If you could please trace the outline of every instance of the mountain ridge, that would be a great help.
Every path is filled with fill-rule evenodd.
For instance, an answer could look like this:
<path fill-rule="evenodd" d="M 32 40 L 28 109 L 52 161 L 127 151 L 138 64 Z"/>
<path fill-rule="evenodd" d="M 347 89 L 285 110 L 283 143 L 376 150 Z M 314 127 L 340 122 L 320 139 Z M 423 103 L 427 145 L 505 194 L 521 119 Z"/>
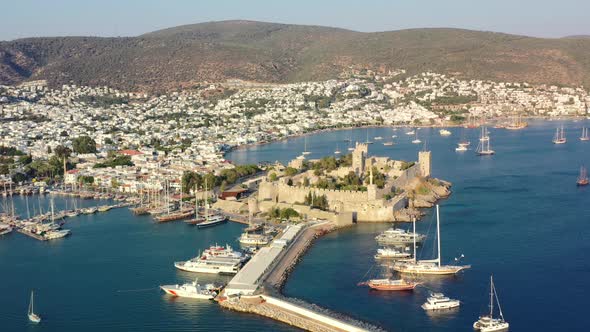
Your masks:
<path fill-rule="evenodd" d="M 72 83 L 83 85 L 106 85 L 130 91 L 166 91 L 189 87 L 202 82 L 220 82 L 229 79 L 276 83 L 332 79 L 352 66 L 380 71 L 402 68 L 411 73 L 431 71 L 456 75 L 462 78 L 570 85 L 590 85 L 590 39 L 582 37 L 549 39 L 482 31 L 448 28 L 431 28 L 376 32 L 362 32 L 330 27 L 236 20 L 192 24 L 158 30 L 134 37 L 39 37 L 0 42 L 0 84 L 16 84 L 30 80 L 45 79 L 53 85 Z"/>

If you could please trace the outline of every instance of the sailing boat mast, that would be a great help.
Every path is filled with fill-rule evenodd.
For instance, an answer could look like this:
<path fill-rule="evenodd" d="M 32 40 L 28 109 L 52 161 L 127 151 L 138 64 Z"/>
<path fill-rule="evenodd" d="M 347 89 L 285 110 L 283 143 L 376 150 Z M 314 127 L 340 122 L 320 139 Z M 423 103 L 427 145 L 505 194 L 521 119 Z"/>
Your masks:
<path fill-rule="evenodd" d="M 438 267 L 442 266 L 441 265 L 441 249 L 440 230 L 439 211 L 439 206 L 437 203 L 436 207 L 437 219 L 437 246 L 438 254 L 437 259 Z"/>
<path fill-rule="evenodd" d="M 490 313 L 489 317 L 492 318 L 493 316 L 493 295 L 494 297 L 493 288 L 493 276 L 490 276 Z"/>

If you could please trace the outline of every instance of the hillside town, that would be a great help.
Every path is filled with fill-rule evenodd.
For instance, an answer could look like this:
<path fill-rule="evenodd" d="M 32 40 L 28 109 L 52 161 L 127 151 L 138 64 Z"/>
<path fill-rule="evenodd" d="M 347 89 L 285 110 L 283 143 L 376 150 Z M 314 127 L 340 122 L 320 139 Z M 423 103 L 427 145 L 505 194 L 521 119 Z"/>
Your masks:
<path fill-rule="evenodd" d="M 204 84 L 198 88 L 159 95 L 118 91 L 112 88 L 65 85 L 60 88 L 51 88 L 43 81 L 28 82 L 17 86 L 0 86 L 0 146 L 14 149 L 34 160 L 50 160 L 57 150 L 73 152 L 66 182 L 76 183 L 78 176 L 93 177 L 94 184 L 122 191 L 135 192 L 146 185 L 161 188 L 161 179 L 178 179 L 184 171 L 218 174 L 235 166 L 224 159 L 224 153 L 231 149 L 248 144 L 259 144 L 323 129 L 373 125 L 447 126 L 463 124 L 470 119 L 499 121 L 516 115 L 549 117 L 588 116 L 590 103 L 590 96 L 584 87 L 534 86 L 526 83 L 462 80 L 445 75 L 427 72 L 409 77 L 404 70 L 391 71 L 386 75 L 380 75 L 368 70 L 351 70 L 335 80 L 277 85 L 230 81 L 220 84 Z M 0 168 L 0 175 L 6 180 L 24 172 L 23 165 L 15 164 Z M 87 152 L 74 148 L 74 139 L 88 136 L 95 144 Z M 54 160 L 54 165 L 61 166 L 60 162 Z M 56 168 L 54 176 L 61 176 Z"/>

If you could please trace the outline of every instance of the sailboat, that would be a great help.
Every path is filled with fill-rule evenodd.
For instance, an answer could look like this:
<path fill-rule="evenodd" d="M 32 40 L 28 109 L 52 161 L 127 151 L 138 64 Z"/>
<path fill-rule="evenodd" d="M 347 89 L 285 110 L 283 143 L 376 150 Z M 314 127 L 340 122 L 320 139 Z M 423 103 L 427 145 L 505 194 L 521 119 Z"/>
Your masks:
<path fill-rule="evenodd" d="M 564 144 L 568 141 L 567 140 L 565 137 L 563 125 L 561 128 L 557 128 L 554 136 L 553 143 L 556 144 Z"/>
<path fill-rule="evenodd" d="M 341 154 L 341 150 L 340 152 L 339 147 L 337 144 L 337 147 L 335 151 L 334 150 L 334 154 L 338 155 Z"/>
<path fill-rule="evenodd" d="M 227 221 L 227 217 L 224 215 L 220 213 L 218 213 L 210 215 L 209 212 L 209 207 L 208 198 L 207 196 L 205 203 L 205 220 L 197 225 L 198 228 L 203 228 L 210 227 L 218 225 Z M 207 186 L 207 182 L 205 182 L 205 191 L 208 192 Z"/>
<path fill-rule="evenodd" d="M 194 218 L 187 220 L 183 221 L 187 224 L 190 225 L 196 225 L 206 220 L 205 219 L 205 218 L 201 216 L 198 215 L 199 206 L 198 202 L 197 193 L 197 188 L 195 184 L 195 205 Z"/>
<path fill-rule="evenodd" d="M 490 144 L 490 138 L 489 133 L 486 128 L 482 126 L 481 135 L 479 141 L 480 141 L 476 150 L 476 153 L 480 156 L 491 155 L 495 154 L 495 151 L 491 149 Z"/>
<path fill-rule="evenodd" d="M 411 142 L 414 144 L 420 144 L 421 142 L 421 141 L 418 137 L 418 133 L 419 132 L 415 131 L 415 139 Z"/>
<path fill-rule="evenodd" d="M 518 130 L 526 128 L 528 126 L 528 122 L 522 121 L 522 119 L 520 115 L 514 117 L 512 122 L 505 126 L 506 129 L 511 130 Z"/>
<path fill-rule="evenodd" d="M 590 136 L 588 134 L 588 128 L 582 128 L 582 134 L 580 138 L 578 138 L 582 141 L 590 141 Z"/>
<path fill-rule="evenodd" d="M 478 321 L 474 322 L 473 327 L 476 330 L 483 332 L 492 332 L 507 331 L 509 327 L 509 323 L 505 321 L 500 305 L 496 290 L 493 281 L 493 276 L 490 276 L 490 311 L 489 316 L 480 316 Z M 499 318 L 493 318 L 494 304 L 494 297 L 497 303 L 499 312 Z"/>
<path fill-rule="evenodd" d="M 439 205 L 436 205 L 437 233 L 437 258 L 430 260 L 417 260 L 415 253 L 416 246 L 414 242 L 414 257 L 412 261 L 398 263 L 393 266 L 393 269 L 401 273 L 407 273 L 419 275 L 449 275 L 456 274 L 461 271 L 470 268 L 470 265 L 441 265 L 441 245 L 440 228 Z"/>
<path fill-rule="evenodd" d="M 368 130 L 367 128 L 366 135 L 366 139 L 365 144 L 373 144 L 373 142 L 369 140 L 369 138 L 368 133 L 369 135 Z"/>
<path fill-rule="evenodd" d="M 577 186 L 585 186 L 589 184 L 589 180 L 587 175 L 587 171 L 585 167 L 583 166 L 581 166 L 580 171 L 580 173 L 577 180 Z"/>
<path fill-rule="evenodd" d="M 311 154 L 311 152 L 307 150 L 307 136 L 305 136 L 304 139 L 304 152 L 303 150 L 302 155 L 307 155 Z"/>
<path fill-rule="evenodd" d="M 41 319 L 38 315 L 34 313 L 34 293 L 35 292 L 31 291 L 30 301 L 28 311 L 28 318 L 31 322 L 36 323 L 40 323 L 41 321 Z"/>

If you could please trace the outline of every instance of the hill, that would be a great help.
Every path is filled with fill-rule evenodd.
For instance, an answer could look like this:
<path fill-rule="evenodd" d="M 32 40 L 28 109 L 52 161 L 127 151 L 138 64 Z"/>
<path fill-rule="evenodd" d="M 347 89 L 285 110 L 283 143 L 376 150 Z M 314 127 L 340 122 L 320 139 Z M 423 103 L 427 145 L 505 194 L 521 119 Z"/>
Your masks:
<path fill-rule="evenodd" d="M 217 82 L 235 78 L 263 82 L 286 82 L 331 79 L 352 65 L 380 70 L 392 68 L 405 68 L 411 73 L 429 70 L 457 75 L 464 78 L 472 78 L 572 85 L 590 84 L 590 39 L 573 37 L 557 39 L 545 39 L 488 32 L 453 29 L 416 29 L 384 32 L 364 33 L 334 28 L 245 21 L 224 21 L 189 25 L 156 31 L 135 37 L 115 38 L 80 37 L 31 38 L 0 42 L 0 84 L 14 84 L 28 80 L 46 79 L 52 84 L 72 83 L 88 85 L 107 85 L 132 91 L 170 90 L 193 85 L 199 82 Z"/>

